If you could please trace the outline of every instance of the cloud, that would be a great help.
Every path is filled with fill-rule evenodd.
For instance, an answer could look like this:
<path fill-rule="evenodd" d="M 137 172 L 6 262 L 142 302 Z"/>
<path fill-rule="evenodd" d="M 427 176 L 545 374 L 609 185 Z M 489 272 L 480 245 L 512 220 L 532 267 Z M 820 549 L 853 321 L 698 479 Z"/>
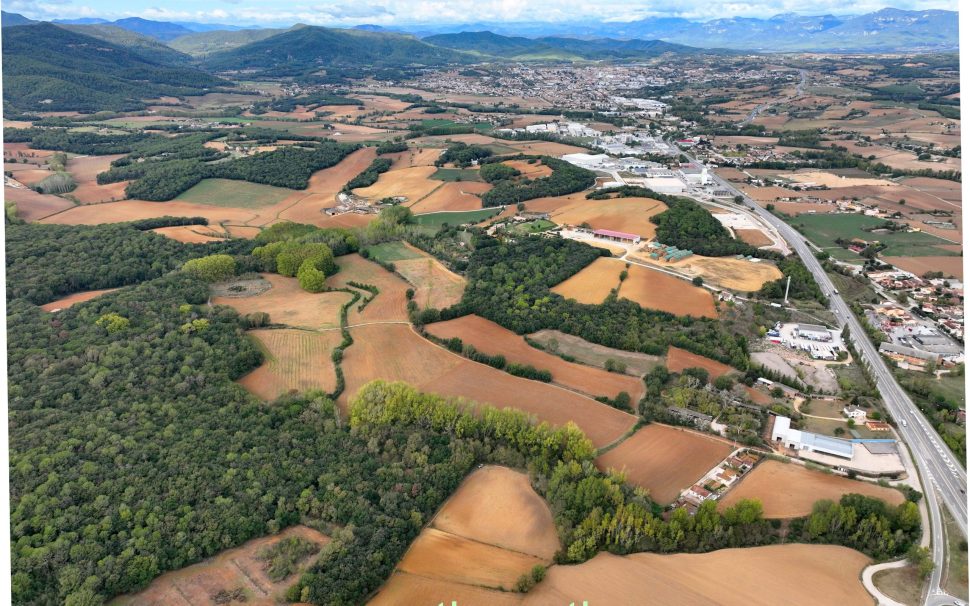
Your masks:
<path fill-rule="evenodd" d="M 367 19 L 377 17 L 393 17 L 394 13 L 390 11 L 382 5 L 354 4 L 356 5 L 347 5 L 315 6 L 313 9 L 336 20 L 359 19 Z"/>

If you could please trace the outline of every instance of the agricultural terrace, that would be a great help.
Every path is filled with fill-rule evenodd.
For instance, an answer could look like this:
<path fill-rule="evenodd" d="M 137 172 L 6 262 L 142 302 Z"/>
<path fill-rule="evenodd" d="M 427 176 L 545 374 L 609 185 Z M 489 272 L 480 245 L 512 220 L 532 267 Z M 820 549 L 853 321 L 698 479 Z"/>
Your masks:
<path fill-rule="evenodd" d="M 315 330 L 339 327 L 340 308 L 352 296 L 344 292 L 332 292 L 310 293 L 301 288 L 297 279 L 274 274 L 265 273 L 259 275 L 270 284 L 270 288 L 259 294 L 251 296 L 216 296 L 210 301 L 215 305 L 226 305 L 234 308 L 241 316 L 256 312 L 264 312 L 269 314 L 271 323 L 285 325 L 289 327 Z"/>
<path fill-rule="evenodd" d="M 623 374 L 611 373 L 601 369 L 565 361 L 560 357 L 532 347 L 525 342 L 524 338 L 501 326 L 476 315 L 467 315 L 452 320 L 431 324 L 425 327 L 430 334 L 442 339 L 459 338 L 463 343 L 473 345 L 478 351 L 491 355 L 503 355 L 508 361 L 533 367 L 551 372 L 553 382 L 590 395 L 614 398 L 621 392 L 625 392 L 637 403 L 643 395 L 644 385 L 639 379 Z"/>
<path fill-rule="evenodd" d="M 406 381 L 421 390 L 445 396 L 456 396 L 502 408 L 509 407 L 519 409 L 553 425 L 560 426 L 572 420 L 598 448 L 613 443 L 637 422 L 635 417 L 572 391 L 537 381 L 517 377 L 485 365 L 468 360 L 424 339 L 404 323 L 374 324 L 350 328 L 355 343 L 345 351 L 342 366 L 346 379 L 346 389 L 338 401 L 344 408 L 360 387 L 371 380 Z"/>
<path fill-rule="evenodd" d="M 596 465 L 603 470 L 614 469 L 626 473 L 627 481 L 648 490 L 652 499 L 661 504 L 666 505 L 676 500 L 680 492 L 699 480 L 708 471 L 732 452 L 733 446 L 728 442 L 700 433 L 658 424 L 651 424 L 641 429 L 614 448 L 596 459 Z"/>
<path fill-rule="evenodd" d="M 430 524 L 410 547 L 389 581 L 370 604 L 416 603 L 415 599 L 429 590 L 448 591 L 452 583 L 468 586 L 513 590 L 516 580 L 537 565 L 548 565 L 560 547 L 558 533 L 548 505 L 533 489 L 527 475 L 499 466 L 486 466 L 472 473 L 442 507 Z M 408 577 L 417 577 L 445 583 L 432 589 L 421 583 L 415 583 Z"/>
<path fill-rule="evenodd" d="M 318 332 L 290 329 L 258 329 L 248 333 L 259 345 L 266 360 L 261 366 L 239 379 L 240 384 L 259 398 L 268 401 L 273 400 L 284 394 L 315 389 L 332 392 L 336 386 L 335 368 L 332 359 L 332 352 L 342 341 L 341 331 L 333 330 Z"/>
<path fill-rule="evenodd" d="M 51 312 L 58 311 L 69 308 L 76 304 L 88 301 L 107 293 L 117 290 L 117 288 L 103 289 L 74 293 L 57 300 L 41 305 L 41 309 L 47 312 Z"/>
<path fill-rule="evenodd" d="M 223 592 L 228 595 L 240 588 L 246 603 L 255 606 L 273 606 L 284 598 L 286 589 L 298 579 L 298 575 L 317 559 L 318 554 L 330 540 L 326 535 L 305 526 L 299 525 L 288 528 L 278 534 L 252 540 L 239 547 L 224 551 L 215 556 L 197 564 L 164 574 L 156 579 L 144 590 L 136 594 L 119 597 L 109 603 L 113 606 L 168 606 L 174 604 L 209 604 L 218 593 Z M 298 561 L 293 574 L 277 581 L 270 578 L 267 562 L 258 558 L 258 554 L 282 541 L 298 537 L 315 545 L 315 550 Z"/>
<path fill-rule="evenodd" d="M 627 604 L 633 606 L 660 606 L 668 604 L 703 606 L 714 604 L 725 606 L 767 606 L 783 602 L 790 605 L 809 606 L 820 604 L 837 604 L 847 606 L 872 606 L 873 600 L 860 581 L 862 571 L 871 561 L 867 556 L 846 547 L 804 544 L 786 544 L 737 549 L 725 549 L 703 554 L 683 554 L 663 555 L 648 553 L 619 556 L 604 552 L 585 563 L 573 566 L 553 566 L 548 570 L 545 580 L 528 593 L 522 603 L 529 606 L 578 603 L 589 596 L 596 596 L 597 604 Z"/>
<path fill-rule="evenodd" d="M 758 498 L 763 504 L 765 518 L 793 518 L 811 514 L 814 502 L 825 499 L 837 501 L 845 494 L 854 493 L 881 499 L 893 507 L 904 502 L 904 495 L 898 490 L 806 468 L 798 464 L 766 460 L 742 478 L 740 482 L 718 502 L 722 510 L 744 499 Z"/>
<path fill-rule="evenodd" d="M 886 256 L 898 257 L 947 256 L 958 254 L 942 247 L 952 243 L 923 232 L 870 232 L 863 228 L 872 229 L 884 224 L 885 220 L 858 214 L 832 214 L 827 216 L 809 215 L 801 215 L 789 221 L 811 241 L 824 249 L 841 248 L 835 241 L 839 239 L 848 241 L 856 238 L 868 241 L 876 240 L 888 246 L 881 253 Z"/>

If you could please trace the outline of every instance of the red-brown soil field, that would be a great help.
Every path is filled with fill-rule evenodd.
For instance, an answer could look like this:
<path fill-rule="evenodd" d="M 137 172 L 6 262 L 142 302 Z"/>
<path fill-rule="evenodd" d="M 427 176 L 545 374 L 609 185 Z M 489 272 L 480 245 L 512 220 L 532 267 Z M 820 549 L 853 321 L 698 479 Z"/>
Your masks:
<path fill-rule="evenodd" d="M 711 380 L 735 370 L 727 365 L 676 347 L 671 346 L 668 350 L 667 355 L 667 367 L 669 371 L 681 373 L 684 369 L 694 367 L 699 368 L 703 368 L 709 372 Z"/>
<path fill-rule="evenodd" d="M 660 504 L 667 504 L 675 501 L 681 491 L 689 487 L 720 461 L 733 451 L 733 446 L 728 442 L 700 433 L 658 424 L 652 424 L 645 427 L 597 459 L 597 466 L 604 470 L 611 468 L 626 472 L 628 482 L 649 490 L 651 497 Z"/>
<path fill-rule="evenodd" d="M 59 311 L 70 307 L 78 303 L 88 301 L 107 293 L 117 290 L 117 288 L 108 288 L 110 289 L 91 290 L 72 294 L 52 302 L 42 305 L 41 309 L 48 312 Z"/>
<path fill-rule="evenodd" d="M 381 322 L 392 321 L 405 322 L 408 318 L 406 307 L 406 294 L 409 284 L 377 264 L 352 253 L 335 259 L 341 271 L 327 279 L 327 286 L 336 287 L 347 287 L 349 282 L 354 282 L 376 286 L 380 291 L 361 312 L 358 308 L 365 298 L 372 297 L 368 291 L 360 291 L 365 296 L 349 309 L 348 323 L 352 325 L 376 321 Z"/>
<path fill-rule="evenodd" d="M 499 325 L 476 315 L 467 315 L 453 320 L 427 325 L 426 330 L 434 336 L 444 339 L 455 337 L 483 352 L 492 355 L 503 354 L 508 361 L 528 365 L 551 372 L 555 383 L 595 396 L 600 395 L 612 398 L 622 391 L 626 391 L 631 397 L 633 402 L 638 402 L 642 396 L 644 388 L 642 381 L 635 377 L 609 372 L 599 368 L 568 362 L 560 357 L 532 347 L 520 336 Z"/>
<path fill-rule="evenodd" d="M 533 415 L 558 427 L 572 420 L 600 448 L 621 437 L 636 422 L 633 416 L 566 389 L 532 380 L 516 377 L 482 364 L 475 363 L 434 344 L 421 337 L 405 324 L 376 324 L 350 328 L 355 343 L 345 351 L 343 367 L 346 378 L 346 389 L 339 401 L 344 407 L 362 385 L 374 379 L 397 380 L 408 382 L 421 390 L 448 396 L 460 396 L 476 402 L 487 403 L 499 408 L 512 407 Z"/>
<path fill-rule="evenodd" d="M 892 505 L 901 504 L 904 500 L 903 494 L 897 490 L 805 468 L 798 464 L 768 460 L 761 463 L 744 477 L 731 491 L 719 500 L 719 509 L 727 508 L 742 499 L 759 499 L 763 505 L 765 518 L 791 518 L 811 514 L 813 503 L 823 499 L 838 501 L 843 494 L 856 493 L 881 499 Z"/>
<path fill-rule="evenodd" d="M 628 278 L 620 285 L 619 296 L 633 301 L 645 308 L 655 309 L 668 312 L 675 315 L 687 315 L 697 317 L 717 318 L 712 294 L 704 288 L 698 287 L 682 279 L 632 263 L 628 270 Z M 613 265 L 621 265 L 614 260 Z M 600 260 L 610 261 L 607 257 Z"/>

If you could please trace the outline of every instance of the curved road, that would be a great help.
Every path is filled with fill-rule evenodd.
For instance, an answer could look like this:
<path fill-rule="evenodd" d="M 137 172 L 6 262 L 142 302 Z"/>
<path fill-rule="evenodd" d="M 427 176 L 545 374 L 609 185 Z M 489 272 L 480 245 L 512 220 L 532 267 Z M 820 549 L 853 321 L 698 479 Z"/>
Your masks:
<path fill-rule="evenodd" d="M 860 355 L 860 362 L 869 369 L 885 402 L 886 408 L 897 423 L 897 430 L 913 456 L 923 482 L 926 502 L 929 513 L 933 561 L 937 564 L 930 579 L 926 604 L 933 606 L 958 603 L 941 589 L 941 580 L 945 558 L 945 539 L 939 500 L 949 510 L 964 535 L 967 536 L 967 473 L 940 437 L 900 386 L 859 322 L 840 295 L 807 244 L 805 238 L 789 225 L 760 206 L 745 194 L 717 175 L 710 173 L 718 185 L 741 196 L 746 204 L 764 221 L 778 231 L 792 246 L 830 301 L 830 307 L 840 321 L 848 326 L 852 340 Z"/>

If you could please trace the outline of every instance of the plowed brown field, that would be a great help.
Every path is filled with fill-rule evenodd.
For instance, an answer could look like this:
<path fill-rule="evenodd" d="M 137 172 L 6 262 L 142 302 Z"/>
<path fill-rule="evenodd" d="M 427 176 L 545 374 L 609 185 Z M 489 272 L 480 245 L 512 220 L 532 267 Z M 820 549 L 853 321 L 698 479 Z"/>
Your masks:
<path fill-rule="evenodd" d="M 244 297 L 212 297 L 212 304 L 227 305 L 237 310 L 241 315 L 261 311 L 270 314 L 270 322 L 297 328 L 316 329 L 335 328 L 339 327 L 339 309 L 351 296 L 346 292 L 334 292 L 310 293 L 301 289 L 297 279 L 266 273 L 261 276 L 272 284 L 272 288 L 256 296 Z"/>
<path fill-rule="evenodd" d="M 700 433 L 658 424 L 651 424 L 638 431 L 632 436 L 596 460 L 597 466 L 604 470 L 611 468 L 626 472 L 628 482 L 649 490 L 651 497 L 660 504 L 667 504 L 675 501 L 681 491 L 691 486 L 733 450 L 733 446 L 728 442 Z"/>
<path fill-rule="evenodd" d="M 612 398 L 622 391 L 626 391 L 631 397 L 633 402 L 638 402 L 642 396 L 644 388 L 642 381 L 634 377 L 605 371 L 599 368 L 568 362 L 557 356 L 529 346 L 522 337 L 497 324 L 475 315 L 468 315 L 453 320 L 427 325 L 426 330 L 433 335 L 445 339 L 455 337 L 483 352 L 492 355 L 502 354 L 510 361 L 521 364 L 528 364 L 551 372 L 555 383 L 595 396 L 599 395 Z"/>

